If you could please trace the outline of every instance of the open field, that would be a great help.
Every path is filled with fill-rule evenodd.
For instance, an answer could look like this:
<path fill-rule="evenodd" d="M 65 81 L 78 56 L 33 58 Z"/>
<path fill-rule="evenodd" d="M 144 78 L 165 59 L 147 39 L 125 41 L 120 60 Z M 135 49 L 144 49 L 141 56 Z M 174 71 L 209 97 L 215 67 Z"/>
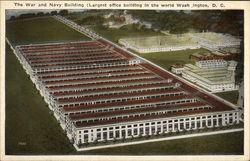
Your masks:
<path fill-rule="evenodd" d="M 139 48 L 152 48 L 165 47 L 178 46 L 182 46 L 195 45 L 197 44 L 195 41 L 191 40 L 191 37 L 185 34 L 186 35 L 174 35 L 162 36 L 144 37 L 125 38 L 120 39 L 131 45 L 135 46 Z"/>
<path fill-rule="evenodd" d="M 226 92 L 216 93 L 216 95 L 236 105 L 237 105 L 238 98 L 239 94 L 239 92 L 237 89 L 236 91 L 232 91 Z"/>
<path fill-rule="evenodd" d="M 91 39 L 87 37 L 74 30 L 58 21 L 51 17 L 45 17 L 41 18 L 36 18 L 20 20 L 10 21 L 6 23 L 6 35 L 11 42 L 14 43 L 21 43 L 40 42 L 53 41 L 74 40 L 87 40 Z"/>
<path fill-rule="evenodd" d="M 118 40 L 121 38 L 126 37 L 130 37 L 147 36 L 161 36 L 165 34 L 148 29 L 142 30 L 136 28 L 132 25 L 126 25 L 126 27 L 117 29 L 115 28 L 106 28 L 94 26 L 90 26 L 88 27 L 97 33 L 113 42 L 118 43 Z"/>
<path fill-rule="evenodd" d="M 81 20 L 90 16 L 97 16 L 100 14 L 98 12 L 95 12 L 86 14 L 76 13 L 69 13 L 68 15 L 64 16 L 66 18 L 72 21 L 77 22 Z"/>
<path fill-rule="evenodd" d="M 197 52 L 207 51 L 208 50 L 202 48 L 200 49 L 193 49 L 177 51 L 164 52 L 150 53 L 146 53 L 140 54 L 136 52 L 132 51 L 135 53 L 153 62 L 166 69 L 166 70 L 170 70 L 170 67 L 174 64 L 178 63 L 180 64 L 195 63 L 195 61 L 194 59 L 190 59 L 190 55 Z"/>
<path fill-rule="evenodd" d="M 64 154 L 75 151 L 73 147 L 70 143 L 64 132 L 52 114 L 51 115 L 49 109 L 34 85 L 25 72 L 15 56 L 7 44 L 6 59 L 6 124 L 6 154 Z"/>

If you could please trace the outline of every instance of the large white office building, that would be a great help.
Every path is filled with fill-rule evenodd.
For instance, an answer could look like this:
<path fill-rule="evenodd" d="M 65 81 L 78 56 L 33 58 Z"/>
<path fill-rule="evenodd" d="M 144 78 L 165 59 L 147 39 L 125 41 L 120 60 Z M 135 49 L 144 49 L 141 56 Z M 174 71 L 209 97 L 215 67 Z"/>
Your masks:
<path fill-rule="evenodd" d="M 72 142 L 77 146 L 83 143 L 99 142 L 103 142 L 108 140 L 119 139 L 173 132 L 199 129 L 233 125 L 240 122 L 239 110 L 231 104 L 223 101 L 221 99 L 192 86 L 169 72 L 162 69 L 150 62 L 144 60 L 119 47 L 91 32 L 97 39 L 89 41 L 66 42 L 22 45 L 15 47 L 15 53 L 26 71 L 49 106 Z M 61 21 L 68 21 L 60 18 Z"/>

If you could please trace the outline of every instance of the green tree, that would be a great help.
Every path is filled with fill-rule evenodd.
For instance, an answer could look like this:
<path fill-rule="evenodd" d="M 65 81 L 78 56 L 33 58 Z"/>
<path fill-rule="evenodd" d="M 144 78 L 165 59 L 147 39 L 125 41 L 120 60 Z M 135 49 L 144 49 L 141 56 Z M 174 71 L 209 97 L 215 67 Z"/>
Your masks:
<path fill-rule="evenodd" d="M 64 16 L 68 15 L 69 11 L 68 13 L 68 10 L 60 10 L 59 13 L 59 15 Z"/>
<path fill-rule="evenodd" d="M 56 11 L 51 11 L 50 13 L 53 17 L 53 15 L 57 15 L 59 13 Z"/>
<path fill-rule="evenodd" d="M 42 12 L 38 12 L 36 15 L 40 17 L 45 15 L 44 14 L 43 12 Z"/>

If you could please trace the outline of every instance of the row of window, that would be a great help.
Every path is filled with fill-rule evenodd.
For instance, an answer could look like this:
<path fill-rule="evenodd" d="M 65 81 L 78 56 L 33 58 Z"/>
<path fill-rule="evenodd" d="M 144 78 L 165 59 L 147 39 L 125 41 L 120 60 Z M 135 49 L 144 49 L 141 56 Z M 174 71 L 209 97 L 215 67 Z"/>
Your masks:
<path fill-rule="evenodd" d="M 46 80 L 42 82 L 50 83 L 51 82 L 65 81 L 78 80 L 83 80 L 84 82 L 84 79 L 93 79 L 97 78 L 95 79 L 102 78 L 106 78 L 109 76 L 105 75 L 104 76 L 103 75 L 99 76 L 95 77 L 97 76 L 92 77 L 94 76 L 79 78 L 72 78 L 64 79 L 54 80 L 46 81 Z M 131 73 L 119 74 L 111 75 L 110 77 L 114 78 L 119 77 L 117 78 L 121 77 L 126 76 L 131 76 L 144 75 L 151 74 L 150 72 L 146 71 L 142 72 L 137 72 Z"/>
<path fill-rule="evenodd" d="M 65 62 L 53 63 L 37 64 L 32 64 L 31 67 L 36 68 L 43 67 L 47 67 L 52 65 L 59 66 L 66 66 L 70 65 L 74 66 L 78 64 L 86 64 L 86 66 L 88 67 L 89 66 L 93 67 L 100 66 L 102 62 L 103 64 L 109 62 L 110 62 L 114 63 L 112 62 L 123 62 L 127 60 L 123 58 L 111 58 L 113 59 L 101 60 L 97 60 L 93 61 L 95 60 L 87 61 L 81 61 Z M 87 65 L 87 64 L 91 64 L 89 65 Z"/>
<path fill-rule="evenodd" d="M 107 56 L 105 57 L 96 57 L 89 59 L 84 59 L 77 57 L 79 58 L 67 58 L 66 60 L 66 58 L 62 60 L 55 60 L 39 61 L 33 61 L 29 62 L 33 65 L 31 66 L 51 65 L 59 64 L 63 64 L 72 63 L 70 64 L 77 63 L 92 63 L 94 61 L 104 61 L 108 60 L 106 61 L 115 60 L 120 60 L 120 57 L 112 56 Z"/>
<path fill-rule="evenodd" d="M 85 72 L 81 71 L 80 72 L 78 71 L 73 71 L 66 73 L 55 73 L 52 75 L 45 76 L 43 75 L 39 75 L 38 73 L 38 78 L 40 78 L 44 77 L 48 78 L 56 76 L 56 77 L 61 76 L 71 76 L 77 74 L 89 74 L 96 73 L 94 74 L 98 73 L 102 73 L 106 72 L 104 73 L 111 72 L 128 72 L 132 70 L 138 70 L 143 68 L 138 67 L 134 66 L 136 67 L 120 68 L 122 69 L 117 68 L 119 69 L 110 69 L 102 70 L 98 69 L 100 70 L 96 70 L 84 71 Z"/>
<path fill-rule="evenodd" d="M 200 101 L 196 98 L 192 99 L 188 99 L 171 101 L 159 103 L 160 102 L 156 103 L 152 103 L 136 105 L 128 106 L 111 107 L 108 107 L 100 109 L 95 109 L 87 110 L 79 112 L 71 112 L 65 113 L 65 115 L 78 114 L 88 113 L 103 112 L 107 112 L 120 110 L 124 110 L 143 108 L 147 107 L 160 106 L 170 105 L 189 103 L 194 102 L 198 102 Z"/>
<path fill-rule="evenodd" d="M 114 98 L 102 100 L 87 100 L 83 102 L 79 103 L 73 103 L 69 104 L 67 103 L 63 104 L 63 107 L 76 106 L 84 105 L 99 104 L 105 103 L 122 102 L 127 101 L 140 100 L 156 98 L 158 98 L 170 96 L 178 96 L 186 94 L 183 92 L 179 92 L 177 93 L 170 93 L 147 95 L 141 95 L 140 97 L 140 95 L 123 98 Z"/>
<path fill-rule="evenodd" d="M 67 43 L 53 44 L 55 43 L 51 44 L 47 44 L 41 45 L 29 46 L 23 47 L 25 46 L 18 46 L 18 50 L 19 49 L 23 51 L 39 50 L 46 49 L 63 48 L 78 48 L 85 47 L 96 46 L 100 46 L 97 42 L 93 41 L 94 42 L 84 43 L 86 42 L 78 43 L 73 42 L 71 43 Z"/>
<path fill-rule="evenodd" d="M 89 84 L 93 85 L 94 84 L 96 85 L 106 83 L 115 83 L 127 81 L 146 81 L 148 78 L 148 80 L 153 79 L 159 79 L 158 77 L 154 76 L 144 76 L 142 77 L 138 77 L 117 79 L 104 80 L 96 81 L 91 81 L 83 83 L 77 83 L 77 82 L 73 84 L 72 83 L 68 84 L 51 84 L 45 85 L 47 89 L 48 88 L 54 88 L 59 87 L 70 86 L 74 86 L 79 85 L 79 86 L 83 85 L 87 85 Z"/>
<path fill-rule="evenodd" d="M 131 129 L 123 129 L 126 127 L 124 126 L 112 128 L 114 127 L 108 129 L 113 130 L 111 131 L 106 131 L 108 128 L 103 128 L 103 129 L 102 133 L 100 129 L 97 129 L 97 131 L 96 136 L 92 135 L 88 135 L 90 131 L 86 130 L 83 131 L 83 135 L 79 130 L 78 134 L 78 140 L 80 141 L 84 141 L 84 142 L 88 141 L 101 140 L 99 141 L 116 138 L 120 138 L 134 136 L 136 137 L 140 135 L 150 135 L 158 133 L 167 133 L 171 131 L 173 132 L 178 131 L 193 129 L 198 129 L 206 127 L 219 126 L 224 126 L 227 124 L 231 124 L 235 123 L 233 117 L 230 117 L 230 119 L 224 119 L 225 124 L 223 124 L 223 118 L 221 117 L 213 120 L 211 115 L 209 120 L 199 120 L 196 118 L 197 121 L 185 122 L 181 122 L 180 119 L 176 121 L 176 120 L 163 121 L 152 124 L 149 123 L 137 124 L 142 126 L 136 126 L 135 128 Z M 190 119 L 189 117 L 190 120 L 195 120 L 195 118 Z M 127 127 L 131 126 L 132 125 L 127 125 Z M 237 120 L 237 117 L 235 117 L 235 120 Z M 92 129 L 91 134 L 93 131 Z M 217 114 L 216 117 L 218 116 Z"/>
<path fill-rule="evenodd" d="M 110 78 L 123 77 L 127 76 L 142 75 L 150 73 L 151 72 L 145 71 L 127 71 L 129 72 L 120 73 L 108 74 L 110 73 L 102 74 L 97 74 L 87 75 L 83 75 L 79 74 L 79 76 L 68 77 L 54 78 L 49 80 L 45 80 L 43 79 L 42 81 L 47 83 L 48 82 L 56 82 L 60 81 L 61 82 L 66 81 L 81 80 L 85 81 L 83 80 L 93 79 L 106 78 Z"/>
<path fill-rule="evenodd" d="M 131 45 L 128 46 L 133 49 L 140 52 L 153 52 L 158 51 L 156 52 L 161 51 L 169 51 L 180 50 L 191 49 L 200 47 L 198 45 L 180 46 L 163 47 L 151 48 L 138 48 L 137 46 L 129 44 Z"/>
<path fill-rule="evenodd" d="M 110 96 L 120 94 L 127 94 L 131 93 L 132 94 L 144 92 L 154 91 L 165 90 L 170 88 L 168 87 L 156 87 L 154 88 L 144 88 L 144 89 L 142 88 L 129 90 L 123 91 L 114 91 L 102 93 L 97 93 L 85 95 L 71 96 L 71 97 L 69 96 L 65 97 L 64 95 L 64 98 L 58 98 L 54 100 L 65 100 L 75 98 L 91 98 L 101 96 Z M 176 94 L 178 95 L 182 95 L 186 93 L 182 92 L 176 92 L 174 93 L 170 93 L 169 96 L 175 96 Z"/>
<path fill-rule="evenodd" d="M 95 57 L 97 54 L 97 56 L 111 53 L 115 53 L 117 52 L 113 52 L 106 50 L 93 50 L 95 51 L 91 51 L 87 52 L 89 51 L 76 52 L 66 51 L 65 52 L 50 54 L 52 53 L 39 55 L 38 54 L 32 55 L 31 58 L 37 58 L 50 57 L 64 56 L 67 55 L 65 56 L 70 56 L 74 54 L 78 54 L 87 55 L 91 56 L 91 55 Z M 25 54 L 25 58 L 30 59 L 30 57 L 27 57 Z M 28 56 L 30 56 L 29 54 Z"/>
<path fill-rule="evenodd" d="M 204 109 L 209 109 L 213 107 L 209 106 L 200 106 L 198 107 L 191 107 L 183 109 L 170 110 L 166 110 L 165 108 L 165 110 L 157 111 L 153 111 L 149 112 L 151 111 L 142 112 L 138 114 L 134 113 L 135 114 L 129 114 L 123 115 L 111 116 L 99 118 L 92 118 L 84 119 L 84 118 L 80 121 L 74 121 L 75 123 L 78 122 L 84 123 L 91 122 L 96 122 L 106 120 L 112 120 L 121 119 L 137 117 L 150 116 L 165 114 L 170 113 L 182 112 L 189 111 L 194 111 Z"/>
<path fill-rule="evenodd" d="M 77 49 L 68 50 L 52 51 L 46 52 L 34 53 L 36 54 L 32 53 L 28 53 L 24 54 L 24 57 L 27 58 L 27 56 L 32 56 L 30 55 L 34 56 L 35 55 L 36 57 L 49 56 L 65 55 L 74 54 L 85 54 L 83 55 L 92 54 L 96 54 L 94 53 L 99 54 L 97 53 L 105 51 L 106 54 L 106 52 L 108 53 L 112 51 L 108 51 L 103 48 L 93 48 L 91 49 L 81 49 L 75 50 Z"/>
<path fill-rule="evenodd" d="M 167 83 L 164 81 L 162 82 L 145 82 L 147 83 L 140 82 L 132 84 L 112 84 L 112 86 L 104 86 L 88 88 L 71 89 L 67 90 L 59 91 L 50 91 L 51 94 L 65 93 L 66 94 L 68 92 L 73 92 L 88 91 L 103 90 L 108 89 L 119 88 L 117 87 L 121 88 L 125 88 L 126 89 L 128 87 L 136 87 L 134 88 L 144 86 L 146 87 L 152 85 L 159 85 Z M 171 89 L 176 85 L 173 84 L 169 84 L 171 85 L 165 86 L 166 88 Z"/>
<path fill-rule="evenodd" d="M 118 62 L 106 63 L 102 63 L 87 65 L 81 66 L 83 65 L 71 66 L 66 66 L 55 68 L 33 68 L 33 70 L 35 73 L 42 72 L 57 71 L 67 70 L 72 69 L 84 69 L 96 67 L 96 68 L 101 67 L 109 67 L 121 65 L 128 65 L 130 64 L 126 61 L 122 61 L 124 62 Z"/>
<path fill-rule="evenodd" d="M 46 61 L 55 62 L 63 61 L 65 62 L 73 59 L 74 60 L 87 60 L 100 59 L 104 58 L 115 57 L 119 56 L 119 54 L 112 52 L 102 52 L 104 53 L 91 54 L 85 53 L 81 53 L 74 55 L 76 54 L 65 54 L 47 55 L 46 54 L 44 55 L 31 56 L 27 57 L 26 55 L 27 61 L 34 63 L 37 62 L 37 63 L 42 62 L 48 62 Z"/>
<path fill-rule="evenodd" d="M 221 119 L 223 117 L 226 121 L 228 118 L 232 119 L 234 118 L 236 120 L 238 116 L 237 113 L 225 113 L 224 115 L 220 114 L 204 116 L 191 117 L 187 118 L 183 118 L 171 120 L 160 121 L 154 122 L 141 123 L 135 124 L 126 125 L 111 127 L 97 128 L 96 130 L 97 132 L 111 130 L 117 130 L 127 128 L 131 128 L 140 127 L 156 125 L 158 126 L 164 124 L 170 124 L 180 122 L 180 123 L 186 121 L 190 122 L 191 121 L 195 121 L 211 119 L 215 120 L 217 119 Z M 87 130 L 79 130 L 78 132 L 79 134 L 84 133 L 86 133 L 93 132 L 93 128 L 91 131 Z"/>

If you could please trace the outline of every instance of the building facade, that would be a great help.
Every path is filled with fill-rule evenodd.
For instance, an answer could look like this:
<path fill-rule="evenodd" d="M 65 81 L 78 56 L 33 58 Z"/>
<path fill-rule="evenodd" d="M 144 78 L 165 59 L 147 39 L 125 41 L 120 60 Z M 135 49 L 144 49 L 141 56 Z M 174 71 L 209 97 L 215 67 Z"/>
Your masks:
<path fill-rule="evenodd" d="M 228 64 L 227 61 L 220 59 L 219 60 L 215 59 L 213 60 L 206 60 L 196 61 L 195 65 L 196 63 L 196 67 L 197 66 L 201 68 L 220 68 L 227 67 Z"/>
<path fill-rule="evenodd" d="M 178 132 L 201 129 L 208 128 L 225 126 L 232 125 L 239 123 L 239 114 L 236 112 L 229 112 L 227 113 L 223 112 L 221 113 L 215 113 L 213 114 L 209 113 L 201 115 L 193 115 L 181 117 L 171 117 L 158 119 L 138 121 L 130 121 L 122 123 L 117 124 L 113 123 L 109 124 L 106 124 L 102 126 L 84 126 L 80 124 L 72 131 L 72 135 L 78 143 L 82 143 L 100 141 L 100 142 L 110 140 L 128 138 L 144 136 L 151 135 L 156 135 L 166 133 Z"/>
<path fill-rule="evenodd" d="M 176 74 L 181 74 L 184 69 L 184 65 L 182 64 L 173 64 L 171 67 L 171 71 Z"/>
<path fill-rule="evenodd" d="M 204 69 L 186 70 L 185 69 L 182 73 L 182 77 L 196 83 L 206 89 L 213 92 L 219 92 L 228 91 L 237 90 L 237 86 L 235 84 L 235 76 L 234 72 L 230 71 L 226 68 L 208 68 Z"/>
<path fill-rule="evenodd" d="M 126 39 L 119 39 L 118 42 L 126 48 L 129 48 L 136 51 L 140 53 L 144 53 L 161 52 L 175 51 L 191 49 L 197 49 L 201 47 L 198 45 L 184 45 L 166 46 L 150 47 L 140 47 L 132 44 L 126 41 Z"/>

